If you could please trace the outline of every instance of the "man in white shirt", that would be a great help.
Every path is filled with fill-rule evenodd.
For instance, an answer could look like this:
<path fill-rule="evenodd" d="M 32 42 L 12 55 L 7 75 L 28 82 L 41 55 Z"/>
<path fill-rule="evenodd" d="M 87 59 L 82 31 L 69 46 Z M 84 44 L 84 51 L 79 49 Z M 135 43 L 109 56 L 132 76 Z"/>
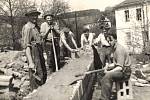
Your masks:
<path fill-rule="evenodd" d="M 83 32 L 81 36 L 81 48 L 91 47 L 91 45 L 92 45 L 94 41 L 95 33 L 91 33 L 89 27 L 86 26 L 83 28 Z"/>

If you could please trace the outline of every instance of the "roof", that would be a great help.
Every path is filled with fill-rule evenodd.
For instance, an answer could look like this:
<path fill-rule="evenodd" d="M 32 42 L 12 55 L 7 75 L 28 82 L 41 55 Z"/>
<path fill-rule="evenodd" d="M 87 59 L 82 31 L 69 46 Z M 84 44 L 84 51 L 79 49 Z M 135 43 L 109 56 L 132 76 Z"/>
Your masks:
<path fill-rule="evenodd" d="M 115 9 L 119 9 L 119 8 L 131 6 L 136 5 L 140 5 L 147 1 L 148 2 L 150 2 L 150 0 L 126 0 L 122 2 L 114 7 Z"/>

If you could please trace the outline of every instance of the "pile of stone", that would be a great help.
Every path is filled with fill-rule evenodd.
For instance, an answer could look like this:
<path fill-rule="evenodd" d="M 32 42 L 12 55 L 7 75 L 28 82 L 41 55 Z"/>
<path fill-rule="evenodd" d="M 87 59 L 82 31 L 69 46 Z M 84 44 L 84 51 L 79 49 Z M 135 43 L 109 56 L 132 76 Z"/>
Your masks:
<path fill-rule="evenodd" d="M 6 83 L 7 87 L 10 89 L 7 91 L 3 91 L 4 93 L 9 92 L 14 92 L 13 95 L 15 92 L 15 97 L 20 98 L 24 97 L 25 96 L 29 93 L 30 90 L 29 85 L 28 66 L 26 57 L 24 52 L 22 51 L 11 51 L 7 52 L 4 52 L 0 53 L 0 78 L 1 79 L 1 77 L 6 77 L 7 79 L 8 77 L 7 82 L 9 80 L 9 84 Z M 2 85 L 1 84 L 2 83 L 6 84 L 3 81 L 7 81 L 6 80 L 2 80 L 4 79 L 0 80 L 0 88 L 4 86 Z"/>
<path fill-rule="evenodd" d="M 149 86 L 150 88 L 150 64 L 149 63 L 147 64 L 143 64 L 143 62 L 139 62 L 139 63 L 134 65 L 133 67 L 132 65 L 132 71 L 131 80 L 133 85 L 142 87 L 147 86 Z"/>

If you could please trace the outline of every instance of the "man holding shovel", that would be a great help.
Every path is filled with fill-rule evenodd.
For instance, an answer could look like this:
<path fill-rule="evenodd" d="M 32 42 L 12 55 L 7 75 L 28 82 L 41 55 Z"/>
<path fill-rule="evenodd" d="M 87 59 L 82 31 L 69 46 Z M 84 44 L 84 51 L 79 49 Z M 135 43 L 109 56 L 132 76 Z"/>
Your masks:
<path fill-rule="evenodd" d="M 47 65 L 48 63 L 47 70 L 48 72 L 47 73 L 49 74 L 53 72 L 58 71 L 59 67 L 60 68 L 59 64 L 60 62 L 59 57 L 60 59 L 59 55 L 60 57 L 60 48 L 59 44 L 60 40 L 60 33 L 59 28 L 57 24 L 54 20 L 54 15 L 51 14 L 51 13 L 47 13 L 44 15 L 44 19 L 46 20 L 45 22 L 41 24 L 41 30 L 40 30 L 42 38 L 43 38 L 44 42 L 44 47 L 47 57 Z"/>

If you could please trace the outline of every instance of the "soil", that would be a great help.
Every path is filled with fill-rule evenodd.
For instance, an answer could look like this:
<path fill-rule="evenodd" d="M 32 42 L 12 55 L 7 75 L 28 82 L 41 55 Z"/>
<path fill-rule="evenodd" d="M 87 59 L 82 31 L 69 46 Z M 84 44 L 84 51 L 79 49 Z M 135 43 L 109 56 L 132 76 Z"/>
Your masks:
<path fill-rule="evenodd" d="M 93 59 L 91 56 L 92 55 L 84 55 L 83 52 L 81 56 L 80 54 L 80 58 L 74 59 L 69 61 L 68 64 L 67 64 L 61 69 L 59 71 L 52 74 L 47 81 L 46 84 L 45 84 L 37 89 L 37 92 L 34 93 L 30 95 L 23 99 L 26 100 L 69 100 L 69 99 L 71 96 L 73 92 L 74 83 L 73 85 L 70 85 L 71 83 L 76 81 L 77 80 L 82 79 L 82 75 L 81 77 L 75 77 L 75 75 L 82 73 L 83 73 L 89 69 L 87 67 Z"/>

